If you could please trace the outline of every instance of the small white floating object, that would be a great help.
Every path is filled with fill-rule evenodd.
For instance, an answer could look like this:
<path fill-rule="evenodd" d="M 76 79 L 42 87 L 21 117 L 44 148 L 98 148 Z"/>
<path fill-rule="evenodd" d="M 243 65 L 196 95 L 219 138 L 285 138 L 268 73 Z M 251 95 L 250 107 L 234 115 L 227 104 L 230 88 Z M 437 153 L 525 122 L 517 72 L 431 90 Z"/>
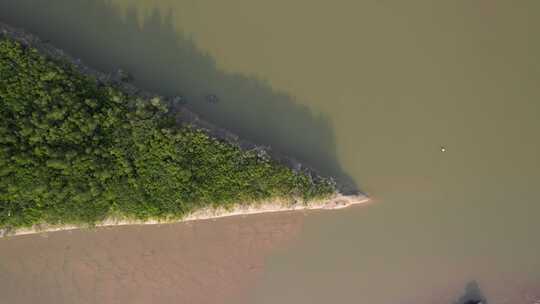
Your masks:
<path fill-rule="evenodd" d="M 441 149 L 440 147 L 441 152 L 446 152 L 446 147 L 442 146 L 441 145 Z"/>

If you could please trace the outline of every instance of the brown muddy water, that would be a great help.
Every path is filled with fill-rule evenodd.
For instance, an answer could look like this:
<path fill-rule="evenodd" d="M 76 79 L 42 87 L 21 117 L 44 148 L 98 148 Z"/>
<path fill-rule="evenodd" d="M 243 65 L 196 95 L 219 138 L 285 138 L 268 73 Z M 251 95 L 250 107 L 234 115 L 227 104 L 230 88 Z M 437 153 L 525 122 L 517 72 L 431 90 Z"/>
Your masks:
<path fill-rule="evenodd" d="M 139 226 L 126 226 L 111 228 L 99 228 L 92 231 L 70 231 L 13 237 L 0 241 L 0 303 L 120 303 L 238 303 L 246 298 L 245 291 L 254 288 L 256 280 L 260 278 L 265 264 L 265 257 L 277 246 L 283 246 L 297 237 L 303 222 L 303 213 L 286 213 L 281 216 L 260 215 L 165 225 Z"/>
<path fill-rule="evenodd" d="M 109 71 L 121 68 L 133 74 L 136 85 L 167 95 L 183 95 L 190 107 L 207 119 L 253 141 L 272 146 L 369 193 L 377 204 L 343 211 L 230 219 L 195 224 L 208 234 L 199 235 L 183 225 L 116 229 L 95 232 L 51 233 L 48 238 L 33 236 L 0 240 L 0 293 L 10 303 L 61 302 L 112 303 L 138 300 L 148 303 L 426 303 L 464 303 L 469 296 L 484 296 L 488 303 L 540 303 L 540 117 L 540 2 L 535 0 L 381 1 L 308 1 L 68 0 L 0 0 L 0 20 L 31 31 L 100 70 Z M 299 235 L 291 242 L 273 241 L 264 249 L 255 244 L 274 230 Z M 241 227 L 245 225 L 260 227 L 245 234 L 227 232 L 224 227 Z M 204 101 L 209 94 L 219 96 L 217 104 Z M 136 278 L 123 282 L 124 272 Z M 68 271 L 62 270 L 66 254 Z M 249 268 L 255 262 L 256 276 Z"/>

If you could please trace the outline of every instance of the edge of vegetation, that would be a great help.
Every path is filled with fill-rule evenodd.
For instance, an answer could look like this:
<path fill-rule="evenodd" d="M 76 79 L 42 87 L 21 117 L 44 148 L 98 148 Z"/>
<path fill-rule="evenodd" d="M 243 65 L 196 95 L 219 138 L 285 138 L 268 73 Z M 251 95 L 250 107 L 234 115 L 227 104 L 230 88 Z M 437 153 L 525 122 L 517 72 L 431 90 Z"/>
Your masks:
<path fill-rule="evenodd" d="M 207 207 L 231 208 L 237 202 L 253 203 L 273 199 L 306 202 L 325 198 L 337 193 L 335 182 L 330 179 L 323 178 L 308 171 L 295 171 L 277 162 L 258 150 L 243 150 L 238 145 L 215 138 L 195 126 L 178 126 L 160 97 L 148 98 L 127 94 L 114 85 L 82 73 L 70 62 L 44 55 L 32 47 L 0 33 L 0 229 L 13 229 L 43 224 L 60 225 L 93 225 L 108 218 L 124 218 L 138 220 L 154 218 L 166 220 L 180 219 L 192 211 Z"/>

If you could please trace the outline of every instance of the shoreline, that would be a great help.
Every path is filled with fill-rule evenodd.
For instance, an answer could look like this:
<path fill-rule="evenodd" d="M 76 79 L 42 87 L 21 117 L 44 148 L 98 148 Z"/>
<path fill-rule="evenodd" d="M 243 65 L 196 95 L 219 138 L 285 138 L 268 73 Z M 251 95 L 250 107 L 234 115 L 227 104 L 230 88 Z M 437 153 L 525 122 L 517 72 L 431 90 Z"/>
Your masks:
<path fill-rule="evenodd" d="M 53 59 L 67 62 L 82 74 L 92 77 L 102 83 L 114 85 L 127 95 L 140 97 L 147 100 L 157 96 L 167 103 L 169 110 L 173 113 L 177 123 L 190 124 L 216 138 L 238 146 L 244 150 L 255 150 L 268 155 L 282 164 L 296 171 L 304 171 L 313 176 L 318 175 L 317 171 L 293 158 L 274 151 L 269 147 L 258 145 L 242 139 L 238 136 L 203 119 L 186 107 L 174 102 L 179 96 L 164 97 L 136 87 L 131 83 L 124 81 L 120 75 L 108 74 L 95 70 L 69 54 L 34 35 L 25 31 L 0 22 L 0 34 L 15 40 L 25 46 L 35 48 L 48 57 Z M 369 196 L 361 192 L 354 186 L 333 178 L 335 185 L 336 193 L 326 199 L 310 201 L 306 203 L 295 202 L 291 204 L 294 199 L 283 200 L 275 199 L 268 201 L 234 204 L 232 208 L 226 209 L 222 207 L 207 207 L 193 211 L 182 218 L 170 219 L 149 219 L 144 221 L 122 218 L 109 218 L 94 225 L 56 225 L 40 224 L 25 228 L 15 229 L 0 229 L 0 238 L 49 232 L 112 226 L 167 224 L 245 215 L 302 210 L 333 210 L 345 208 L 354 205 L 368 203 Z"/>
<path fill-rule="evenodd" d="M 179 223 L 228 217 L 240 216 L 269 213 L 306 210 L 336 210 L 346 208 L 355 205 L 369 204 L 370 199 L 366 194 L 353 195 L 344 195 L 339 193 L 325 200 L 308 202 L 304 204 L 299 202 L 292 204 L 278 200 L 266 202 L 245 204 L 238 203 L 228 210 L 222 207 L 215 208 L 211 207 L 202 208 L 192 212 L 181 219 L 164 220 L 154 219 L 142 220 L 118 219 L 110 218 L 94 225 L 96 226 L 74 225 L 54 225 L 40 224 L 27 228 L 23 228 L 11 230 L 5 229 L 0 229 L 0 238 L 5 238 L 15 236 L 37 234 L 43 233 L 86 229 L 104 227 L 108 227 L 134 225 L 154 225 Z"/>

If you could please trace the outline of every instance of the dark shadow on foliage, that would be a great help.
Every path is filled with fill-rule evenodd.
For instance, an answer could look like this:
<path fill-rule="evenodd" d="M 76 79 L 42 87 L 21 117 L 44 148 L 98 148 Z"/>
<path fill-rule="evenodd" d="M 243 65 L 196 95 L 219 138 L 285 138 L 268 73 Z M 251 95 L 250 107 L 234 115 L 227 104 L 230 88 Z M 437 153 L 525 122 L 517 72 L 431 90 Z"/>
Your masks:
<path fill-rule="evenodd" d="M 488 304 L 487 300 L 483 294 L 477 282 L 475 281 L 471 281 L 466 284 L 464 292 L 454 304 Z"/>
<path fill-rule="evenodd" d="M 0 4 L 0 19 L 36 34 L 91 66 L 106 72 L 112 72 L 120 68 L 132 74 L 136 86 L 167 96 L 182 95 L 188 102 L 188 106 L 207 120 L 231 131 L 243 138 L 258 144 L 270 146 L 276 152 L 292 156 L 325 175 L 333 176 L 349 191 L 358 189 L 353 180 L 342 169 L 337 159 L 335 137 L 330 121 L 326 116 L 316 116 L 306 107 L 296 102 L 294 97 L 286 93 L 273 90 L 270 85 L 254 77 L 219 71 L 213 58 L 198 48 L 185 34 L 174 29 L 171 16 L 162 16 L 157 10 L 140 25 L 134 8 L 125 16 L 105 0 L 2 0 Z M 211 94 L 219 97 L 219 103 L 210 103 L 204 99 Z"/>

